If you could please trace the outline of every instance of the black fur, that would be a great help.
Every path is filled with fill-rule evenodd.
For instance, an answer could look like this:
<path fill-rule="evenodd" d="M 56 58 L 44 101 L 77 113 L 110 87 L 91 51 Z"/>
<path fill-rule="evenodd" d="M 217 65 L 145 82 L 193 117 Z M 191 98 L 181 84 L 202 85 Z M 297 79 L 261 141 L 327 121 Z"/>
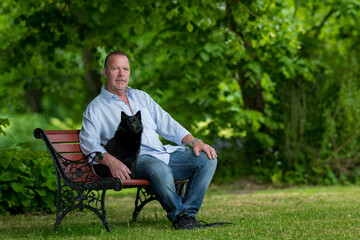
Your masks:
<path fill-rule="evenodd" d="M 106 151 L 121 161 L 129 168 L 132 173 L 130 178 L 135 178 L 135 171 L 137 159 L 140 149 L 141 136 L 143 129 L 141 118 L 141 112 L 139 111 L 133 116 L 127 116 L 123 111 L 121 114 L 121 121 L 114 135 L 114 137 L 109 140 L 105 146 Z M 111 173 L 107 167 L 101 164 L 98 164 L 96 171 L 97 174 L 102 177 L 111 177 Z"/>

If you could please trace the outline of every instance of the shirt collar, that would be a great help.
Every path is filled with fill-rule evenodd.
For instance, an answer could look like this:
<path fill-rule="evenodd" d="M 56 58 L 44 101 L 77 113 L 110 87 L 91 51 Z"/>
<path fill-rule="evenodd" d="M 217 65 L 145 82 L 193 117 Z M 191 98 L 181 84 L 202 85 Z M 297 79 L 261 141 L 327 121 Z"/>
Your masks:
<path fill-rule="evenodd" d="M 114 94 L 110 93 L 112 92 L 107 91 L 105 86 L 102 86 L 101 91 L 101 95 L 105 100 L 109 101 L 113 98 L 118 98 L 118 96 Z M 132 94 L 132 88 L 128 86 L 127 86 L 126 90 L 126 94 L 129 96 L 133 95 Z"/>

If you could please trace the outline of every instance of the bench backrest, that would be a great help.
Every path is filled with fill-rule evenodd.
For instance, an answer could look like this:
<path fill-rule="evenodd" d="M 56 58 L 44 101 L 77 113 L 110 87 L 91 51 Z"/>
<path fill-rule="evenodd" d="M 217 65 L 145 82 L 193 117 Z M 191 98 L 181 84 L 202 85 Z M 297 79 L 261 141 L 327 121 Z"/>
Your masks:
<path fill-rule="evenodd" d="M 47 137 L 51 144 L 55 149 L 63 158 L 59 158 L 57 159 L 61 165 L 64 175 L 63 177 L 68 178 L 75 182 L 91 182 L 100 180 L 91 170 L 90 164 L 88 164 L 88 160 L 85 156 L 80 147 L 79 140 L 79 134 L 80 130 L 44 130 Z M 75 161 L 80 161 L 78 162 L 75 165 Z M 74 164 L 71 163 L 73 160 Z"/>
<path fill-rule="evenodd" d="M 45 132 L 48 138 L 53 145 L 57 152 L 61 154 L 65 157 L 70 160 L 79 160 L 84 158 L 85 156 L 81 150 L 80 148 L 79 141 L 79 134 L 80 130 L 47 130 L 43 131 Z"/>
<path fill-rule="evenodd" d="M 88 161 L 85 156 L 81 150 L 79 142 L 79 136 L 80 130 L 43 130 L 39 128 L 34 130 L 34 134 L 35 138 L 44 140 L 48 149 L 51 154 L 55 164 L 55 168 L 59 171 L 58 174 L 62 177 L 69 178 L 75 182 L 84 182 L 86 183 L 100 180 L 93 172 Z M 150 181 L 143 179 L 130 179 L 126 180 L 122 180 L 123 186 L 125 188 L 144 186 L 150 185 Z M 69 164 L 67 160 L 73 161 L 77 161 L 81 160 L 79 164 L 75 164 L 73 165 Z M 175 181 L 176 184 L 183 184 L 188 182 L 188 179 L 183 181 Z M 52 151 L 53 147 L 56 152 Z M 66 160 L 62 159 L 63 156 Z M 44 132 L 46 136 L 43 134 Z"/>

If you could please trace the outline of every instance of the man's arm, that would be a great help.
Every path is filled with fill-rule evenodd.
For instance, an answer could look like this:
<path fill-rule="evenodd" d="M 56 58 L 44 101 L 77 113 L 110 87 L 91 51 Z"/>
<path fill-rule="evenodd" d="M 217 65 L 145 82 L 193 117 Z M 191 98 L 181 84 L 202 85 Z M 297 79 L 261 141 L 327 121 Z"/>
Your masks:
<path fill-rule="evenodd" d="M 207 155 L 209 159 L 213 159 L 217 158 L 216 150 L 209 145 L 201 141 L 195 141 L 192 147 L 193 147 L 193 150 L 196 156 L 199 156 L 200 152 L 200 151 L 204 151 Z M 182 143 L 187 145 L 191 145 L 191 144 L 195 139 L 190 133 L 183 138 Z"/>
<path fill-rule="evenodd" d="M 108 167 L 113 177 L 119 178 L 123 180 L 130 179 L 129 175 L 131 172 L 126 165 L 107 152 L 101 145 L 100 134 L 101 129 L 101 125 L 112 124 L 107 120 L 111 118 L 102 118 L 102 114 L 97 114 L 97 108 L 90 108 L 88 107 L 83 115 L 82 128 L 79 135 L 80 141 L 80 146 L 82 150 L 85 154 L 89 154 L 93 152 L 100 152 L 104 155 L 102 161 L 95 157 L 95 161 Z"/>
<path fill-rule="evenodd" d="M 108 167 L 113 177 L 119 178 L 123 180 L 127 179 L 131 179 L 130 174 L 132 174 L 132 173 L 128 167 L 122 162 L 120 161 L 110 154 L 106 152 L 106 153 L 103 154 L 103 158 L 104 159 L 100 160 L 96 157 L 95 160 L 100 163 Z"/>
<path fill-rule="evenodd" d="M 191 135 L 189 131 L 184 128 L 165 111 L 150 97 L 150 95 L 144 92 L 146 100 L 148 107 L 157 126 L 157 133 L 164 138 L 177 144 L 182 144 L 191 145 L 191 143 L 195 138 Z M 207 155 L 209 159 L 213 159 L 217 158 L 217 155 L 215 149 L 201 141 L 198 141 L 193 144 L 193 150 L 196 156 L 199 156 L 200 151 L 204 151 Z"/>

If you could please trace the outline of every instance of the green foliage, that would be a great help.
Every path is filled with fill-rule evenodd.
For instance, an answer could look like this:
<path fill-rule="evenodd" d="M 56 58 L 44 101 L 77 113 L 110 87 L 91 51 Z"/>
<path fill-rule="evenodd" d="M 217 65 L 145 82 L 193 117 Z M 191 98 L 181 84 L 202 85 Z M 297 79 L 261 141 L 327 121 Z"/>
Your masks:
<path fill-rule="evenodd" d="M 6 133 L 3 129 L 10 125 L 10 123 L 8 118 L 3 118 L 5 117 L 0 116 L 0 135 L 4 135 L 5 137 Z M 8 98 L 8 93 L 5 91 L 1 92 L 0 93 L 0 99 L 3 103 L 5 99 Z"/>
<path fill-rule="evenodd" d="M 24 144 L 32 150 L 44 150 L 44 143 L 34 138 L 33 132 L 35 128 L 40 127 L 44 129 L 81 129 L 81 124 L 75 124 L 72 120 L 67 118 L 62 120 L 55 118 L 49 118 L 41 114 L 29 113 L 24 114 L 10 115 L 3 115 L 8 119 L 9 125 L 3 131 L 7 134 L 4 136 L 0 136 L 0 145 L 2 149 L 11 149 L 15 147 L 20 144 Z"/>
<path fill-rule="evenodd" d="M 10 125 L 9 119 L 5 118 L 0 118 L 0 134 L 5 135 L 6 135 L 6 133 L 3 128 L 5 128 Z"/>
<path fill-rule="evenodd" d="M 357 65 L 357 60 L 353 59 L 344 59 L 344 61 L 350 61 L 341 68 L 337 69 L 337 73 L 341 73 L 342 78 L 338 80 L 337 86 L 332 86 L 326 85 L 326 91 L 333 91 L 336 87 L 337 101 L 334 102 L 330 101 L 327 103 L 330 107 L 324 108 L 323 115 L 324 123 L 323 121 L 324 130 L 320 145 L 319 153 L 316 159 L 312 162 L 311 166 L 318 171 L 321 166 L 327 166 L 328 172 L 333 174 L 333 182 L 340 182 L 344 183 L 351 182 L 356 182 L 359 177 L 359 173 L 355 170 L 360 164 L 359 154 L 360 126 L 360 85 L 357 77 L 359 72 Z"/>
<path fill-rule="evenodd" d="M 31 151 L 25 148 L 18 147 L 10 150 L 0 150 L 0 214 L 9 213 L 14 214 L 38 211 L 54 212 L 56 205 L 56 178 L 52 162 L 47 153 L 38 151 Z"/>
<path fill-rule="evenodd" d="M 213 183 L 220 184 L 230 183 L 237 179 L 249 176 L 254 172 L 249 168 L 243 167 L 245 168 L 233 167 L 236 166 L 247 166 L 251 165 L 249 159 L 246 157 L 241 140 L 234 138 L 226 139 L 228 138 L 217 139 L 215 146 L 218 156 L 218 166 L 213 179 Z"/>
<path fill-rule="evenodd" d="M 111 50 L 123 50 L 129 54 L 132 72 L 130 86 L 146 91 L 168 112 L 195 135 L 210 143 L 221 138 L 242 139 L 244 149 L 228 149 L 240 155 L 224 155 L 221 160 L 225 166 L 235 165 L 233 169 L 219 168 L 219 176 L 229 179 L 243 173 L 242 169 L 246 168 L 261 181 L 282 184 L 322 183 L 327 184 L 353 182 L 360 178 L 355 170 L 360 164 L 358 152 L 360 144 L 359 121 L 359 56 L 360 52 L 358 19 L 360 15 L 359 1 L 349 0 L 307 1 L 303 0 L 250 1 L 216 0 L 192 1 L 143 0 L 109 1 L 45 1 L 31 0 L 23 2 L 3 0 L 0 5 L 0 43 L 0 75 L 1 109 L 7 116 L 35 112 L 48 119 L 55 118 L 65 122 L 71 119 L 73 124 L 66 124 L 70 129 L 80 124 L 83 111 L 90 100 L 99 93 L 99 88 L 104 81 L 101 74 L 104 57 Z M 0 131 L 5 126 L 6 122 L 0 122 Z"/>

